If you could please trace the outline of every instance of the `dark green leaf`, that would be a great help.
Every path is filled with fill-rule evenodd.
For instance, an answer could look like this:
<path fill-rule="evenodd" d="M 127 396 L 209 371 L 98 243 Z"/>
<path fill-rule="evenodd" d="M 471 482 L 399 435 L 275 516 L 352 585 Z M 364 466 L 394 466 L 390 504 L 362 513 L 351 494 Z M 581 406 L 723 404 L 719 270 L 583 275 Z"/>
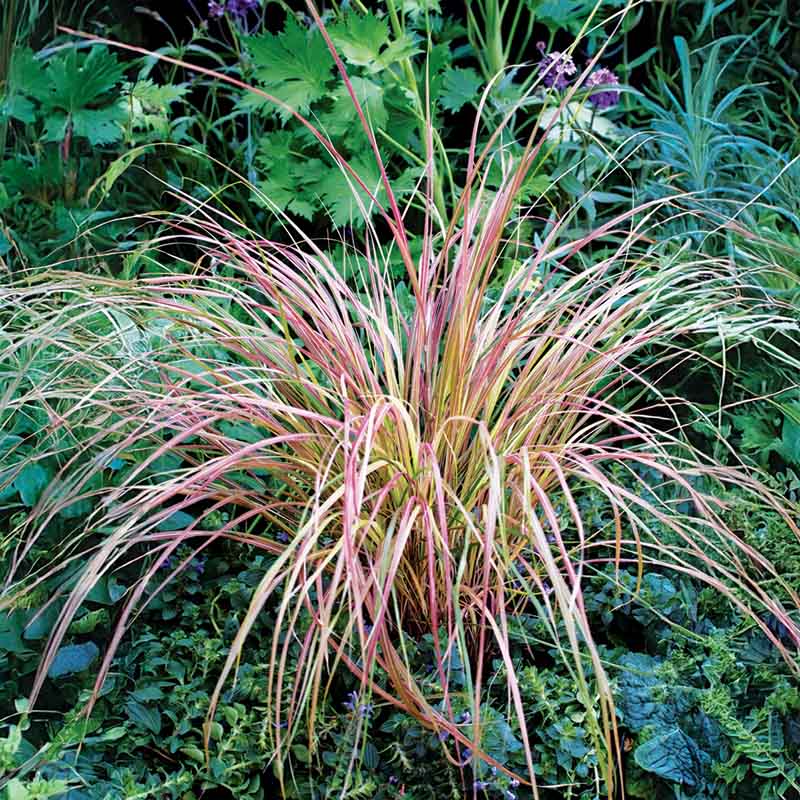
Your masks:
<path fill-rule="evenodd" d="M 50 481 L 51 475 L 47 469 L 39 463 L 30 463 L 23 468 L 17 476 L 14 482 L 14 486 L 19 493 L 23 503 L 27 506 L 31 507 L 35 505 L 44 489 Z"/>
<path fill-rule="evenodd" d="M 127 715 L 133 723 L 145 728 L 156 735 L 160 733 L 162 721 L 160 712 L 156 709 L 144 705 L 144 704 L 134 700 L 130 700 L 126 705 Z"/>
<path fill-rule="evenodd" d="M 637 764 L 643 769 L 656 774 L 665 779 L 692 787 L 700 784 L 703 779 L 706 764 L 710 761 L 709 756 L 699 748 L 693 739 L 685 734 L 679 727 L 658 735 L 636 748 L 634 755 Z"/>
<path fill-rule="evenodd" d="M 88 668 L 99 655 L 99 648 L 92 641 L 81 644 L 67 645 L 59 649 L 48 670 L 48 676 L 54 679 L 79 672 Z"/>

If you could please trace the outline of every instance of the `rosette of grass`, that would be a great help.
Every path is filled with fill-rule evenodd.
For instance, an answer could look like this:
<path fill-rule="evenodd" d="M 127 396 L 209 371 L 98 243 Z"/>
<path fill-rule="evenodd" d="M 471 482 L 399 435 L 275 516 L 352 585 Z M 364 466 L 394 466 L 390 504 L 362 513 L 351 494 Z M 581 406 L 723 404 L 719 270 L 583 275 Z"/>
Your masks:
<path fill-rule="evenodd" d="M 475 123 L 467 184 L 452 220 L 442 227 L 425 184 L 414 201 L 425 216 L 415 237 L 384 175 L 380 186 L 368 187 L 349 174 L 359 204 L 385 202 L 377 223 L 367 223 L 355 278 L 346 281 L 341 264 L 285 216 L 285 241 L 269 241 L 244 228 L 230 211 L 181 196 L 189 211 L 171 218 L 150 252 L 167 263 L 183 253 L 186 268 L 131 282 L 53 275 L 48 293 L 70 307 L 125 320 L 141 337 L 132 357 L 91 364 L 103 336 L 78 318 L 51 340 L 74 354 L 84 348 L 89 372 L 105 375 L 88 398 L 97 410 L 93 448 L 106 441 L 101 460 L 73 461 L 43 497 L 15 556 L 17 575 L 54 515 L 86 491 L 92 474 L 110 459 L 136 461 L 86 524 L 85 534 L 54 553 L 53 563 L 27 580 L 28 590 L 70 566 L 71 578 L 31 694 L 35 700 L 72 618 L 101 578 L 139 559 L 143 576 L 129 591 L 98 674 L 97 692 L 112 666 L 114 652 L 136 612 L 192 559 L 159 571 L 182 543 L 197 553 L 222 537 L 260 548 L 272 557 L 231 645 L 208 715 L 211 720 L 258 619 L 268 616 L 274 629 L 266 680 L 268 725 L 278 775 L 300 733 L 313 743 L 315 724 L 339 668 L 356 675 L 362 696 L 400 708 L 440 735 L 447 756 L 456 764 L 481 762 L 508 771 L 484 746 L 481 720 L 489 663 L 498 659 L 505 669 L 509 715 L 523 744 L 527 769 L 519 776 L 538 795 L 533 745 L 517 676 L 520 650 L 512 628 L 523 615 L 538 618 L 539 631 L 576 685 L 608 795 L 614 791 L 619 750 L 612 690 L 582 601 L 583 576 L 600 561 L 682 571 L 727 595 L 788 656 L 785 644 L 761 618 L 769 610 L 798 644 L 799 629 L 782 603 L 762 588 L 764 575 L 796 606 L 799 598 L 766 557 L 746 545 L 727 524 L 713 485 L 733 481 L 772 501 L 753 478 L 707 462 L 684 440 L 678 404 L 660 396 L 654 376 L 700 354 L 685 344 L 699 337 L 746 341 L 783 323 L 770 309 L 749 302 L 729 261 L 696 257 L 658 239 L 650 221 L 659 204 L 633 209 L 574 241 L 567 237 L 568 217 L 551 225 L 537 249 L 524 238 L 519 193 L 541 144 L 531 139 L 519 160 L 504 163 L 504 179 L 498 192 L 487 187 L 492 152 L 478 153 Z M 587 485 L 604 494 L 615 511 L 612 536 L 583 517 L 578 496 Z M 641 471 L 654 472 L 690 503 L 689 513 L 642 487 Z M 422 680 L 411 663 L 414 643 L 426 635 L 432 643 L 435 677 Z M 388 269 L 397 252 L 405 267 L 412 300 L 401 305 Z M 523 252 L 521 267 L 499 286 L 494 281 L 504 257 Z M 452 707 L 456 692 L 471 705 L 470 725 L 457 724 Z M 210 531 L 202 520 L 225 507 L 229 521 Z M 179 459 L 167 473 L 149 474 L 167 453 Z M 655 420 L 648 401 L 663 412 Z"/>

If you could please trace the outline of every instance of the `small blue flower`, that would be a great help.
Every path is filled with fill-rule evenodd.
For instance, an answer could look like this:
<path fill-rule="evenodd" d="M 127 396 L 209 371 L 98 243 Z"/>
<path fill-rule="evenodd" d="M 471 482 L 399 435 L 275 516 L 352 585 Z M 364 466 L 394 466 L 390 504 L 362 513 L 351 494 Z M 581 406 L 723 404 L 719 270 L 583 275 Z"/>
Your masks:
<path fill-rule="evenodd" d="M 480 780 L 476 780 L 473 784 L 473 789 L 476 791 L 480 791 L 484 790 L 489 787 L 489 783 Z"/>
<path fill-rule="evenodd" d="M 208 7 L 208 14 L 209 18 L 213 18 L 217 19 L 222 17 L 225 12 L 225 8 L 224 3 L 217 2 L 214 0 L 210 0 Z"/>
<path fill-rule="evenodd" d="M 289 542 L 289 537 L 287 533 L 283 531 L 281 531 L 276 534 L 276 538 L 278 542 L 285 544 Z"/>
<path fill-rule="evenodd" d="M 447 740 L 450 734 L 447 730 L 443 730 L 438 733 L 438 738 L 440 742 L 443 742 Z"/>
<path fill-rule="evenodd" d="M 513 792 L 509 790 L 506 790 L 505 795 L 505 797 L 509 800 L 517 800 L 517 795 Z"/>
<path fill-rule="evenodd" d="M 347 700 L 343 704 L 350 712 L 355 711 L 358 698 L 358 693 L 352 691 L 347 694 Z"/>
<path fill-rule="evenodd" d="M 366 718 L 372 712 L 373 708 L 372 704 L 365 704 L 360 706 L 359 713 L 362 718 Z"/>
<path fill-rule="evenodd" d="M 462 766 L 468 764 L 472 758 L 473 754 L 471 748 L 465 748 L 462 754 Z"/>

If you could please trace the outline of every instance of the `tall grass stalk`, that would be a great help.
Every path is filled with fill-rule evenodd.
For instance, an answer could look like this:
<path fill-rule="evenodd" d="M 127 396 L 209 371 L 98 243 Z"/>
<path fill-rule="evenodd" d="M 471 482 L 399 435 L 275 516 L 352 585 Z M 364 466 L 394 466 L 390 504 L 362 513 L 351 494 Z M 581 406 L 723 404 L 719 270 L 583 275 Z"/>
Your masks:
<path fill-rule="evenodd" d="M 231 212 L 180 194 L 189 211 L 171 219 L 152 250 L 166 262 L 191 252 L 181 270 L 132 282 L 54 272 L 33 285 L 2 290 L 0 301 L 14 300 L 38 315 L 35 328 L 3 332 L 4 348 L 47 348 L 84 361 L 86 389 L 73 405 L 96 432 L 85 443 L 94 458 L 75 457 L 44 494 L 14 553 L 3 607 L 65 571 L 73 577 L 51 601 L 61 606 L 31 693 L 35 702 L 71 620 L 98 581 L 132 562 L 142 563 L 142 577 L 129 591 L 97 677 L 99 692 L 125 630 L 139 611 L 188 561 L 166 573 L 160 569 L 182 543 L 198 552 L 222 538 L 261 548 L 273 556 L 233 641 L 209 709 L 210 721 L 258 618 L 270 613 L 275 627 L 267 676 L 269 735 L 280 779 L 293 741 L 305 730 L 312 745 L 315 720 L 339 667 L 352 671 L 362 690 L 408 713 L 452 743 L 443 745 L 453 763 L 463 763 L 465 750 L 503 770 L 485 750 L 481 733 L 488 664 L 498 658 L 507 672 L 509 716 L 517 724 L 527 759 L 526 781 L 537 798 L 536 765 L 513 653 L 513 621 L 522 614 L 537 614 L 565 671 L 574 678 L 609 797 L 619 782 L 620 746 L 611 684 L 594 639 L 581 594 L 588 569 L 601 562 L 679 570 L 714 587 L 742 610 L 790 660 L 786 646 L 761 617 L 769 610 L 799 646 L 800 630 L 787 609 L 762 587 L 765 575 L 798 607 L 800 598 L 765 556 L 750 548 L 729 526 L 712 486 L 732 481 L 779 505 L 752 477 L 708 462 L 687 444 L 676 413 L 674 426 L 653 423 L 645 396 L 671 407 L 637 365 L 637 355 L 656 352 L 664 372 L 695 354 L 683 344 L 694 336 L 747 342 L 787 322 L 753 300 L 729 261 L 698 257 L 658 238 L 653 216 L 677 207 L 659 203 L 629 210 L 575 241 L 565 240 L 567 219 L 556 221 L 538 249 L 520 235 L 529 213 L 516 198 L 543 141 L 530 139 L 519 161 L 503 160 L 503 187 L 492 192 L 486 179 L 495 157 L 479 150 L 475 122 L 466 187 L 451 221 L 441 227 L 429 186 L 416 201 L 425 209 L 420 257 L 412 255 L 412 233 L 383 170 L 388 207 L 377 224 L 367 223 L 356 280 L 347 282 L 327 251 L 284 217 L 286 241 L 272 241 L 244 228 Z M 64 544 L 45 567 L 31 568 L 29 559 L 56 514 L 91 490 L 90 477 L 116 457 L 132 465 L 122 485 L 107 491 L 81 536 Z M 614 510 L 614 531 L 596 531 L 580 511 L 579 496 L 588 486 L 605 494 Z M 439 688 L 434 692 L 414 674 L 408 646 L 426 634 L 431 637 Z M 653 469 L 692 506 L 689 514 L 644 488 Z M 413 295 L 413 308 L 401 307 L 388 267 L 399 252 Z M 516 253 L 523 265 L 500 287 L 493 281 L 503 257 Z M 182 466 L 154 480 L 150 475 L 161 455 L 180 455 Z M 471 727 L 456 724 L 453 709 L 457 693 L 471 705 Z M 210 531 L 204 521 L 221 507 L 231 511 L 229 522 Z M 466 690 L 454 690 L 450 675 L 463 664 Z M 195 516 L 190 525 L 170 525 L 179 510 Z M 97 319 L 116 320 L 116 340 Z M 575 271 L 580 254 L 590 266 Z"/>

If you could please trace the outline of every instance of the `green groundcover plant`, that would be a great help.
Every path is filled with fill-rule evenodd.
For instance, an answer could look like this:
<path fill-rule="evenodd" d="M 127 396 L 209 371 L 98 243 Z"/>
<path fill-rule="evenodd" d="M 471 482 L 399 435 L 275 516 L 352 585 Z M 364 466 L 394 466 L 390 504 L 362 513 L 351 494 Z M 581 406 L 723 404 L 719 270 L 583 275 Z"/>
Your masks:
<path fill-rule="evenodd" d="M 634 754 L 644 792 L 653 775 L 687 786 L 698 785 L 713 758 L 744 782 L 762 750 L 742 744 L 750 759 L 726 758 L 692 715 L 701 710 L 719 726 L 735 721 L 696 699 L 705 685 L 678 649 L 618 662 L 638 678 L 610 676 L 608 644 L 597 640 L 610 603 L 603 587 L 617 586 L 623 604 L 641 602 L 690 632 L 691 600 L 677 599 L 679 585 L 700 585 L 764 646 L 786 678 L 787 695 L 770 701 L 784 715 L 793 705 L 800 598 L 789 579 L 737 525 L 723 487 L 735 485 L 756 504 L 774 509 L 773 527 L 791 542 L 799 535 L 790 511 L 748 472 L 716 464 L 691 447 L 680 422 L 683 407 L 659 394 L 657 377 L 696 357 L 714 361 L 709 343 L 746 344 L 794 369 L 798 365 L 769 338 L 797 324 L 776 311 L 759 282 L 729 259 L 694 253 L 681 241 L 657 236 L 663 216 L 690 216 L 680 195 L 626 210 L 575 239 L 568 236 L 569 212 L 532 243 L 527 231 L 537 224 L 524 190 L 530 171 L 594 65 L 589 65 L 513 158 L 494 146 L 516 110 L 512 107 L 479 148 L 480 116 L 473 127 L 465 184 L 450 219 L 441 218 L 433 177 L 436 133 L 428 117 L 421 177 L 405 207 L 387 176 L 367 110 L 321 19 L 316 18 L 375 161 L 375 179 L 362 175 L 310 121 L 293 115 L 335 163 L 364 224 L 361 244 L 345 241 L 334 256 L 276 208 L 285 235 L 276 241 L 246 228 L 228 209 L 177 191 L 186 212 L 161 221 L 166 232 L 151 243 L 151 257 L 179 268 L 132 282 L 54 272 L 1 290 L 3 303 L 26 311 L 2 332 L 4 362 L 30 352 L 71 366 L 71 383 L 42 385 L 37 398 L 58 400 L 51 428 L 84 433 L 65 447 L 57 477 L 38 487 L 34 509 L 9 540 L 4 609 L 44 602 L 24 623 L 26 630 L 50 614 L 44 654 L 29 693 L 33 709 L 49 681 L 92 667 L 98 679 L 78 704 L 89 719 L 102 702 L 126 631 L 223 541 L 264 554 L 247 603 L 219 639 L 227 655 L 203 660 L 218 673 L 197 699 L 207 709 L 201 735 L 184 756 L 201 762 L 221 748 L 219 775 L 226 771 L 223 719 L 232 733 L 253 724 L 247 703 L 229 702 L 227 692 L 244 680 L 249 648 L 257 646 L 261 741 L 252 759 L 270 758 L 281 793 L 288 797 L 330 737 L 336 743 L 330 796 L 368 796 L 359 776 L 374 760 L 368 733 L 375 706 L 403 712 L 386 730 L 437 749 L 456 787 L 468 774 L 472 790 L 536 797 L 566 771 L 609 797 L 622 782 L 628 731 L 641 739 Z M 81 639 L 75 626 L 119 574 L 132 572 L 103 652 Z M 22 438 L 3 484 L 23 496 L 32 465 L 58 454 L 24 451 Z M 158 737 L 163 721 L 149 704 L 159 696 L 145 687 L 129 703 L 129 719 Z M 696 689 L 691 702 L 654 700 L 669 668 Z M 716 688 L 735 667 L 719 646 L 704 679 Z M 62 533 L 52 527 L 78 504 L 98 500 L 84 521 Z M 764 720 L 756 714 L 751 729 L 729 733 L 732 740 L 761 742 Z M 525 653 L 544 648 L 554 673 L 543 676 Z M 346 715 L 331 713 L 333 691 L 347 681 Z M 598 497 L 607 517 L 600 524 L 582 497 Z M 415 236 L 405 219 L 412 204 L 423 220 Z M 662 707 L 645 719 L 630 697 Z M 559 679 L 569 681 L 571 701 L 556 700 Z M 781 765 L 775 777 L 791 786 L 797 775 Z M 532 704 L 543 719 L 540 729 L 527 724 Z M 562 743 L 555 755 L 542 746 L 546 736 Z M 13 411 L 25 405 L 10 391 L 4 400 Z M 499 283 L 496 276 L 509 261 L 519 265 Z M 98 745 L 130 734 L 111 730 Z M 420 671 L 420 649 L 432 668 Z"/>

